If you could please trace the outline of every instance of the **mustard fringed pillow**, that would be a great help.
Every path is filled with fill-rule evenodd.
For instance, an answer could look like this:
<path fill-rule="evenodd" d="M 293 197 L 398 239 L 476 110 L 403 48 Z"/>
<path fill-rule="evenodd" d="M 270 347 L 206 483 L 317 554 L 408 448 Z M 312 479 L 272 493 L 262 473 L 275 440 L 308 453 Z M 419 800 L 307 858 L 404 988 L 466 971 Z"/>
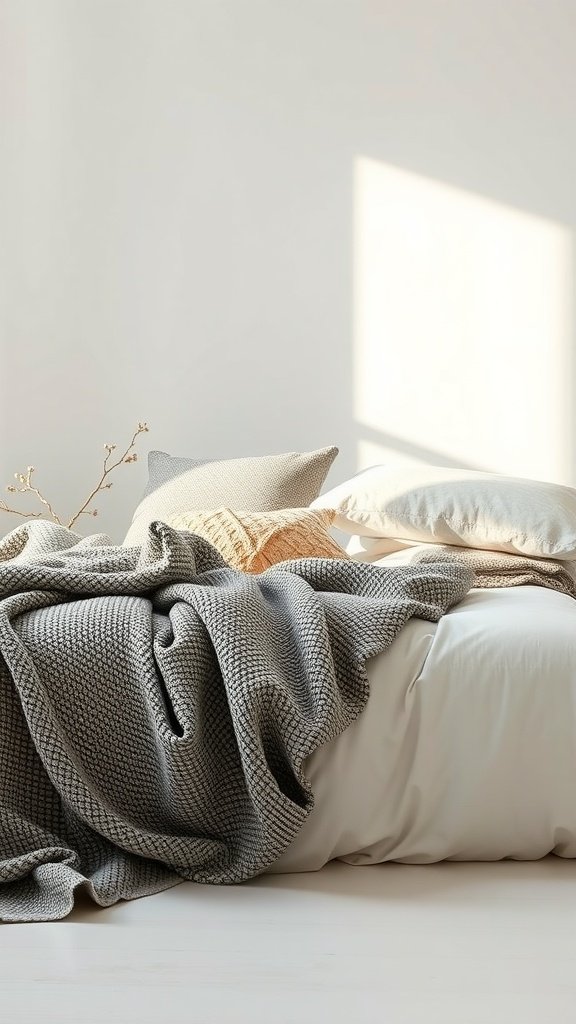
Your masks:
<path fill-rule="evenodd" d="M 292 559 L 306 557 L 349 558 L 328 532 L 335 515 L 334 510 L 301 508 L 264 512 L 237 512 L 225 507 L 209 511 L 191 511 L 170 517 L 167 524 L 176 529 L 198 534 L 211 543 L 217 549 L 228 564 L 247 573 L 259 573 L 277 563 Z"/>

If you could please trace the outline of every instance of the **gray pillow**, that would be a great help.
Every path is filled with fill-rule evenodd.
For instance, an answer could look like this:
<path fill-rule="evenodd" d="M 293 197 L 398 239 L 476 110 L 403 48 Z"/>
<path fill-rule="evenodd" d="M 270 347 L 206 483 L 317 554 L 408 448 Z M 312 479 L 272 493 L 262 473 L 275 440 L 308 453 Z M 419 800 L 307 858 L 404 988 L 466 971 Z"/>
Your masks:
<path fill-rule="evenodd" d="M 145 538 L 148 526 L 153 520 L 161 520 L 193 510 L 208 510 L 223 506 L 242 511 L 252 512 L 307 507 L 318 495 L 327 474 L 338 452 L 338 447 L 328 447 L 316 451 L 305 453 L 293 453 L 211 461 L 174 457 L 162 452 L 153 451 L 148 454 L 149 481 L 142 500 L 135 511 L 132 522 L 124 541 L 124 545 L 140 544 Z"/>

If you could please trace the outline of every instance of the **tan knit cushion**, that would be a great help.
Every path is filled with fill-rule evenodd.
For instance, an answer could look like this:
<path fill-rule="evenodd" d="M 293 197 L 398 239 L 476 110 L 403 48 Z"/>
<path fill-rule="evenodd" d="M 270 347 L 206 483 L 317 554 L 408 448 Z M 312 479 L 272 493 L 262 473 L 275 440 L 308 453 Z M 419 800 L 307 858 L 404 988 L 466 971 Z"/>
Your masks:
<path fill-rule="evenodd" d="M 258 573 L 279 562 L 302 557 L 349 558 L 328 532 L 335 514 L 331 509 L 288 509 L 266 512 L 239 512 L 223 507 L 210 511 L 198 511 L 194 510 L 171 517 L 168 525 L 200 535 L 216 547 L 228 564 L 245 572 Z"/>

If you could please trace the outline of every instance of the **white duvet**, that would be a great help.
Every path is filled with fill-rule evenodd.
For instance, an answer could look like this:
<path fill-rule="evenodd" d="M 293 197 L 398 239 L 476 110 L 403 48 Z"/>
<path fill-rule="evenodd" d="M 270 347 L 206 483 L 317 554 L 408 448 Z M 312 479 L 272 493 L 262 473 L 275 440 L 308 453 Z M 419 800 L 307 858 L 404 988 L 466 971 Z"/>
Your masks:
<path fill-rule="evenodd" d="M 317 870 L 334 857 L 359 865 L 393 860 L 419 864 L 441 860 L 536 859 L 552 852 L 564 857 L 576 857 L 576 600 L 539 586 L 489 590 L 474 590 L 436 624 L 417 619 L 410 621 L 388 651 L 368 663 L 371 695 L 364 713 L 343 735 L 318 750 L 307 762 L 315 797 L 315 806 L 298 837 L 271 870 L 277 872 Z"/>

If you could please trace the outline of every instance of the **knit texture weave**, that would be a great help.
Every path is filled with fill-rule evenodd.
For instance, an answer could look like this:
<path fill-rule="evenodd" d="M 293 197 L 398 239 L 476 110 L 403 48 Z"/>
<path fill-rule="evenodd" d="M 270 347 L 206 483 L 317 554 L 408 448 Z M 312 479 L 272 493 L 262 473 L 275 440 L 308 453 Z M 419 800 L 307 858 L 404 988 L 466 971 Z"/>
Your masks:
<path fill-rule="evenodd" d="M 314 805 L 305 770 L 306 757 L 341 732 L 362 712 L 369 694 L 364 661 L 387 647 L 411 615 L 436 620 L 466 593 L 473 578 L 467 569 L 455 564 L 389 569 L 333 559 L 303 559 L 252 577 L 230 568 L 204 539 L 154 523 L 142 548 L 112 547 L 103 536 L 84 540 L 53 524 L 37 522 L 19 527 L 0 544 L 0 921 L 36 921 L 62 918 L 72 909 L 74 890 L 81 884 L 101 906 L 155 892 L 187 879 L 208 883 L 237 883 L 265 870 L 290 844 Z"/>
<path fill-rule="evenodd" d="M 168 524 L 177 529 L 199 534 L 215 546 L 228 564 L 245 572 L 258 573 L 277 563 L 301 557 L 318 557 L 348 559 L 347 555 L 328 532 L 336 512 L 326 509 L 289 509 L 267 512 L 235 512 L 229 508 L 220 508 L 205 512 L 193 511 L 172 517 Z"/>

